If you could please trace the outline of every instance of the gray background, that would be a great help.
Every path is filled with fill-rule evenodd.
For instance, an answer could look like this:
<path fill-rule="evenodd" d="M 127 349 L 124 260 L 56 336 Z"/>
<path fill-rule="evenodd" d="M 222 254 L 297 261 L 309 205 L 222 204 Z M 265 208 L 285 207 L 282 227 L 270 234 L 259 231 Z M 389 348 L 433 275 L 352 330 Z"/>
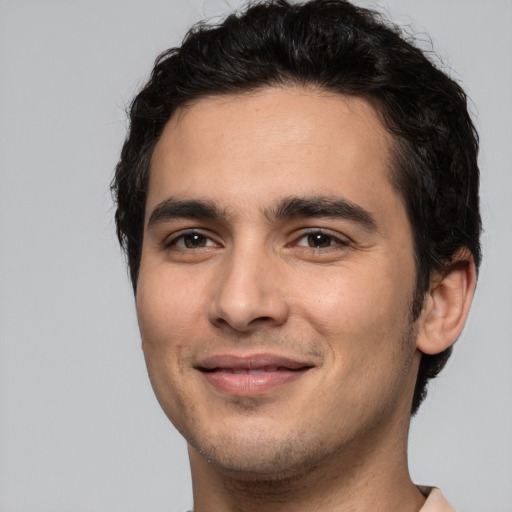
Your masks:
<path fill-rule="evenodd" d="M 183 511 L 192 504 L 185 445 L 158 407 L 145 374 L 130 287 L 114 234 L 113 214 L 108 187 L 126 129 L 124 108 L 149 73 L 156 54 L 177 42 L 192 22 L 229 10 L 229 3 L 219 0 L 89 0 L 0 0 L 0 508 L 1 512 L 81 511 Z M 377 2 L 398 23 L 414 27 L 428 45 L 428 32 L 445 64 L 463 84 L 473 102 L 471 106 L 481 135 L 482 206 L 485 225 L 484 258 L 476 300 L 466 329 L 445 372 L 431 388 L 430 395 L 413 424 L 410 446 L 411 470 L 416 483 L 439 485 L 459 511 L 512 512 L 510 493 L 512 478 L 512 311 L 511 229 L 512 157 L 512 2 L 508 0 L 384 0 Z"/>

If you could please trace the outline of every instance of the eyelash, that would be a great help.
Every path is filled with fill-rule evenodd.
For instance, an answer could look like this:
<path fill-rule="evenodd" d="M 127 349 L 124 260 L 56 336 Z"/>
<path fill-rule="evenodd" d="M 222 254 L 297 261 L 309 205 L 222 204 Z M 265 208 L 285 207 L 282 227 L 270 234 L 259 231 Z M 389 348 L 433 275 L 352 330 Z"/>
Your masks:
<path fill-rule="evenodd" d="M 305 249 L 311 249 L 317 251 L 323 249 L 327 250 L 332 248 L 349 246 L 350 242 L 330 232 L 318 228 L 316 229 L 311 229 L 303 233 L 294 240 L 289 246 L 303 247 Z M 177 247 L 181 250 L 186 250 L 201 249 L 211 247 L 219 247 L 219 244 L 212 239 L 212 237 L 197 230 L 192 230 L 180 233 L 165 244 L 165 248 Z M 327 241 L 327 245 L 320 247 L 316 247 L 313 240 L 308 237 L 324 237 L 324 242 Z M 199 243 L 204 242 L 206 245 L 187 246 L 187 238 L 196 236 L 196 243 L 199 237 Z M 303 245 L 299 243 L 303 240 L 309 242 L 313 242 L 313 245 Z M 322 245 L 322 240 L 318 240 L 318 245 Z M 184 245 L 177 245 L 182 241 Z"/>
<path fill-rule="evenodd" d="M 212 237 L 200 232 L 196 230 L 191 230 L 189 231 L 180 233 L 179 235 L 172 238 L 169 242 L 165 243 L 165 248 L 176 247 L 182 250 L 189 250 L 206 248 L 220 245 L 213 241 Z M 200 237 L 209 245 L 202 245 L 194 247 L 186 247 L 186 241 L 187 237 Z M 183 247 L 178 245 L 179 241 L 183 241 Z"/>
<path fill-rule="evenodd" d="M 292 244 L 296 246 L 303 247 L 306 249 L 311 249 L 317 251 L 323 249 L 327 250 L 335 248 L 350 246 L 350 242 L 346 239 L 341 238 L 338 234 L 334 234 L 328 231 L 321 229 L 316 229 L 311 229 L 303 233 L 298 237 L 295 240 Z M 322 247 L 316 247 L 308 245 L 300 245 L 299 242 L 304 239 L 308 241 L 308 237 L 316 237 L 320 236 L 329 239 L 330 243 L 326 246 Z"/>

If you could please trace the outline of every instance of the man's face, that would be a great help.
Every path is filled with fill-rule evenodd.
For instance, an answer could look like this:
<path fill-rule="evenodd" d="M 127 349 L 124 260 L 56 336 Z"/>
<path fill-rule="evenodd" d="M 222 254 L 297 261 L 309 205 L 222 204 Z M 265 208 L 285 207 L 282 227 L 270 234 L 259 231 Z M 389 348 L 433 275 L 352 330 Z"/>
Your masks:
<path fill-rule="evenodd" d="M 146 222 L 137 296 L 137 310 L 150 380 L 165 412 L 191 445 L 191 457 L 202 457 L 221 468 L 259 475 L 291 474 L 343 450 L 359 450 L 372 439 L 373 447 L 390 438 L 398 423 L 407 423 L 418 360 L 410 309 L 416 280 L 412 236 L 404 205 L 389 181 L 390 139 L 371 106 L 363 100 L 304 89 L 275 88 L 244 95 L 230 95 L 203 99 L 176 113 L 166 127 L 153 155 L 146 213 Z"/>

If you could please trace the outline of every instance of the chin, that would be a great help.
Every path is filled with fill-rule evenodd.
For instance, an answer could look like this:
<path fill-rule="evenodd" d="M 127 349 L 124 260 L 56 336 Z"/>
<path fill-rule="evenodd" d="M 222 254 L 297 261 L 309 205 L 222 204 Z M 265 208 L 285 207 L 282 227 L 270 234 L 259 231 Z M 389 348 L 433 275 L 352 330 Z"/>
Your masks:
<path fill-rule="evenodd" d="M 258 432 L 253 429 L 242 434 L 239 430 L 237 434 L 222 435 L 218 438 L 208 438 L 190 439 L 189 443 L 196 456 L 200 457 L 210 465 L 214 466 L 221 472 L 238 480 L 249 480 L 272 481 L 295 477 L 313 470 L 329 451 L 322 448 L 316 440 L 297 432 L 292 435 L 286 434 L 279 436 L 262 432 Z M 308 439 L 308 444 L 303 443 L 303 439 Z"/>

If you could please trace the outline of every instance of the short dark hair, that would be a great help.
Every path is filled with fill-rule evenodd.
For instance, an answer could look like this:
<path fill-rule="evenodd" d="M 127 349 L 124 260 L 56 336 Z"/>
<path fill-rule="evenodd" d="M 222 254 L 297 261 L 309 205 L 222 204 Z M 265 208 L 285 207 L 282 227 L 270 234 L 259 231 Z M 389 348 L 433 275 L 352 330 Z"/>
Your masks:
<path fill-rule="evenodd" d="M 301 3 L 292 3 L 286 0 L 268 0 L 250 4 L 242 11 L 230 15 L 219 25 L 198 24 L 189 31 L 180 47 L 169 49 L 157 58 L 150 79 L 133 101 L 129 110 L 130 127 L 112 183 L 116 212 L 117 235 L 127 255 L 132 283 L 136 294 L 144 227 L 144 215 L 152 153 L 166 124 L 176 109 L 206 96 L 245 92 L 275 85 L 310 86 L 343 95 L 362 97 L 372 103 L 394 140 L 390 175 L 393 185 L 403 198 L 413 231 L 417 272 L 417 283 L 411 314 L 414 320 L 418 317 L 433 271 L 442 272 L 461 248 L 468 248 L 478 269 L 481 257 L 479 241 L 481 226 L 478 195 L 479 173 L 477 163 L 478 137 L 468 112 L 466 95 L 458 84 L 439 69 L 396 27 L 384 21 L 378 13 L 355 6 L 345 0 L 313 0 Z M 451 352 L 451 348 L 437 355 L 422 354 L 412 407 L 413 415 L 425 397 L 427 382 L 442 370 Z"/>

